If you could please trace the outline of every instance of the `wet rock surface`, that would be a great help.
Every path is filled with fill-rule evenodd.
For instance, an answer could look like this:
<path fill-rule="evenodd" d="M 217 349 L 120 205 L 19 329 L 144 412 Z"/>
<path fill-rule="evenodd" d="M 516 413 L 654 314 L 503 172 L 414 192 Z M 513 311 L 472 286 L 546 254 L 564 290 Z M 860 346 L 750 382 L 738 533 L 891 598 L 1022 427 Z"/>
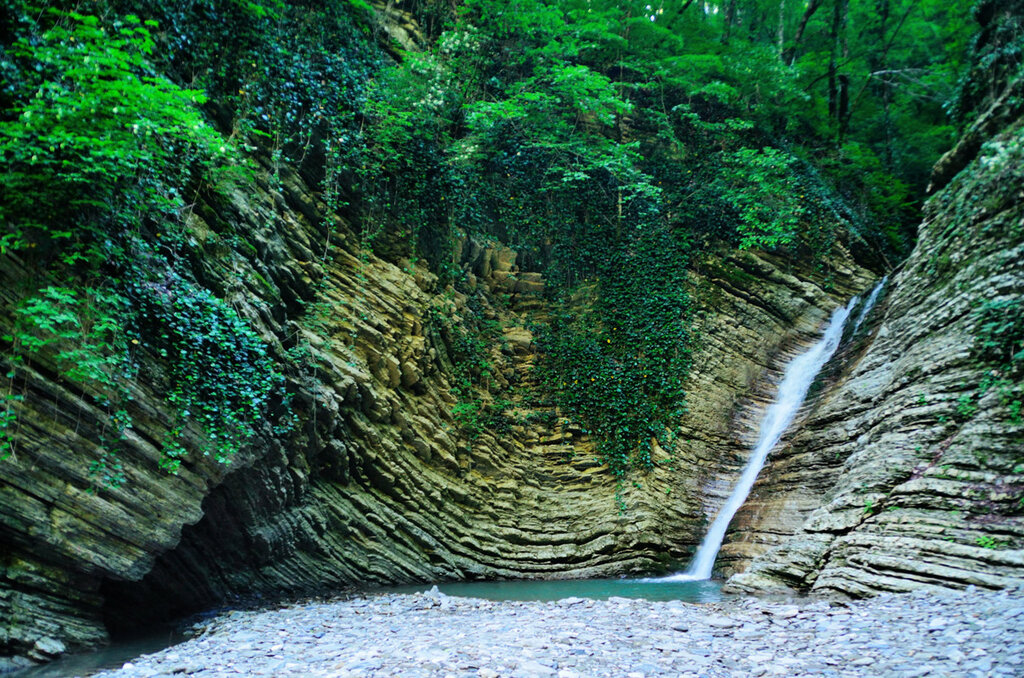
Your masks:
<path fill-rule="evenodd" d="M 707 605 L 612 598 L 606 601 L 570 598 L 555 602 L 499 602 L 448 596 L 436 591 L 410 595 L 384 594 L 338 602 L 307 602 L 272 611 L 234 611 L 206 622 L 191 641 L 128 662 L 119 670 L 98 674 L 104 678 L 151 678 L 157 676 L 303 675 L 308 676 L 556 676 L 709 676 L 889 676 L 908 678 L 928 676 L 1019 676 L 1024 665 L 1024 588 L 1006 590 L 922 591 L 847 603 L 805 599 L 784 601 L 733 599 Z"/>

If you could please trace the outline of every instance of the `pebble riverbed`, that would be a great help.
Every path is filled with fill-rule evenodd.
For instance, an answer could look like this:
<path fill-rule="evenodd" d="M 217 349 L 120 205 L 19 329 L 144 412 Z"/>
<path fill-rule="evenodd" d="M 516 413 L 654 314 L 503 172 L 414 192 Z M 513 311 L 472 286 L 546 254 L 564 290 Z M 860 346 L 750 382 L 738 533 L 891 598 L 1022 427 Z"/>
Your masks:
<path fill-rule="evenodd" d="M 149 678 L 157 676 L 442 676 L 493 678 L 499 677 L 680 676 L 690 677 L 801 676 L 939 677 L 1024 676 L 1024 592 L 1023 588 L 996 592 L 975 590 L 908 593 L 846 603 L 807 599 L 783 602 L 741 597 L 703 605 L 615 598 L 604 601 L 570 598 L 554 602 L 499 602 L 447 596 L 434 590 L 419 594 L 382 594 L 336 602 L 306 602 L 275 610 L 229 612 L 197 626 L 195 638 L 160 652 L 133 659 L 118 670 L 95 674 L 104 678 Z"/>

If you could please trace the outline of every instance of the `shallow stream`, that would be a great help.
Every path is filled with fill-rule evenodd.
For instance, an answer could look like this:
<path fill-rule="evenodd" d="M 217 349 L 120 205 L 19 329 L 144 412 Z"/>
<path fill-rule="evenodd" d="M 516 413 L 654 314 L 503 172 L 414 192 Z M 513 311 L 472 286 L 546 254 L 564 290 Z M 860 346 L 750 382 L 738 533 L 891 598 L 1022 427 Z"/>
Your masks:
<path fill-rule="evenodd" d="M 94 651 L 80 654 L 68 655 L 50 663 L 10 673 L 2 673 L 3 678 L 66 678 L 70 676 L 86 676 L 102 670 L 119 668 L 127 661 L 140 655 L 154 653 L 184 641 L 189 637 L 173 627 L 163 626 L 159 629 L 150 631 L 129 639 L 117 639 L 108 646 Z"/>
<path fill-rule="evenodd" d="M 443 583 L 437 585 L 440 592 L 452 596 L 479 598 L 496 601 L 554 601 L 572 597 L 600 600 L 616 597 L 663 601 L 676 600 L 693 603 L 715 602 L 722 598 L 720 581 L 712 580 L 690 581 L 676 581 L 618 578 L 613 579 L 488 581 Z M 429 585 L 380 588 L 382 593 L 421 593 L 430 589 Z"/>

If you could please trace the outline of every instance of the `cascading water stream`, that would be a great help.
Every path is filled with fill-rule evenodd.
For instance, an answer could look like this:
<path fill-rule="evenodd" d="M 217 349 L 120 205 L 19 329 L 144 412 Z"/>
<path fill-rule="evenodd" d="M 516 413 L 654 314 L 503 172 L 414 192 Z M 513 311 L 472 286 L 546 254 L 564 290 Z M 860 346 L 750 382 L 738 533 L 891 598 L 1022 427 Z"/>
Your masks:
<path fill-rule="evenodd" d="M 884 276 L 875 286 L 869 295 L 856 319 L 851 335 L 858 330 L 874 306 L 881 292 L 888 280 L 888 276 Z"/>
<path fill-rule="evenodd" d="M 769 407 L 761 423 L 759 439 L 739 480 L 710 527 L 687 571 L 666 577 L 648 580 L 657 582 L 694 581 L 709 579 L 718 553 L 730 522 L 747 497 L 769 453 L 778 442 L 795 417 L 814 379 L 839 346 L 847 319 L 860 300 L 855 296 L 847 305 L 834 312 L 822 338 L 812 347 L 792 360 L 786 368 L 774 401 Z M 869 303 L 876 299 L 881 283 L 872 293 Z M 858 319 L 858 323 L 863 320 L 866 309 Z"/>

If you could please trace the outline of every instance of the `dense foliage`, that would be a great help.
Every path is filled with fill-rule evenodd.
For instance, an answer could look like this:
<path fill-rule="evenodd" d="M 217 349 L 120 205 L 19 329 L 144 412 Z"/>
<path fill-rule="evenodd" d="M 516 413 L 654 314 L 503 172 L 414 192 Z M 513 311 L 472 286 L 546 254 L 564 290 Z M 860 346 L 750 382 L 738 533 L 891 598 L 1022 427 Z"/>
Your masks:
<path fill-rule="evenodd" d="M 824 262 L 838 239 L 892 261 L 911 245 L 910 228 L 931 164 L 953 138 L 941 104 L 951 94 L 966 37 L 965 7 L 929 2 L 889 0 L 871 5 L 738 1 L 712 5 L 572 0 L 563 2 L 467 0 L 452 11 L 432 47 L 381 73 L 370 90 L 359 160 L 359 203 L 370 243 L 383 253 L 423 256 L 447 275 L 449 241 L 460 236 L 493 237 L 517 249 L 527 261 L 544 269 L 565 311 L 539 330 L 544 359 L 538 372 L 545 396 L 596 436 L 601 458 L 621 480 L 632 468 L 650 469 L 652 441 L 670 436 L 685 406 L 684 382 L 689 368 L 691 302 L 686 281 L 687 262 L 702 248 L 777 248 Z"/>
<path fill-rule="evenodd" d="M 107 414 L 92 471 L 97 481 L 114 487 L 126 479 L 117 451 L 132 422 L 134 392 L 131 383 L 141 373 L 165 391 L 170 414 L 161 465 L 175 473 L 186 451 L 181 440 L 189 428 L 203 441 L 203 452 L 225 463 L 255 436 L 281 378 L 263 342 L 233 308 L 207 290 L 191 268 L 193 245 L 186 223 L 194 196 L 251 172 L 235 145 L 211 126 L 201 107 L 208 99 L 202 89 L 181 86 L 167 74 L 157 41 L 158 22 L 100 4 L 91 15 L 59 6 L 43 8 L 8 1 L 4 30 L 11 37 L 2 54 L 4 115 L 0 122 L 0 152 L 3 156 L 0 250 L 38 271 L 36 287 L 23 289 L 10 331 L 3 336 L 6 379 L 0 421 L 0 454 L 13 455 L 11 431 L 18 425 L 15 405 L 22 400 L 20 367 L 27 358 L 46 359 Z"/>
<path fill-rule="evenodd" d="M 326 204 L 357 221 L 363 247 L 395 260 L 426 261 L 448 284 L 463 285 L 451 247 L 458 238 L 497 239 L 518 250 L 527 264 L 545 272 L 559 312 L 538 330 L 545 357 L 537 373 L 544 399 L 595 434 L 601 458 L 621 481 L 631 469 L 650 469 L 653 440 L 670 438 L 683 409 L 693 339 L 687 267 L 702 251 L 762 247 L 816 260 L 824 269 L 834 243 L 843 241 L 876 263 L 903 255 L 929 168 L 954 132 L 941 107 L 951 94 L 968 37 L 966 1 L 890 0 L 852 4 L 845 0 L 726 0 L 722 3 L 555 0 L 416 0 L 405 7 L 421 20 L 428 47 L 389 63 L 373 45 L 384 37 L 376 10 L 360 0 L 313 3 L 279 0 L 98 0 L 93 3 L 4 1 L 0 141 L 3 157 L 0 256 L 16 256 L 46 272 L 20 302 L 15 330 L 5 338 L 9 371 L 0 431 L 15 425 L 19 358 L 43 354 L 108 408 L 114 432 L 130 424 L 127 381 L 143 369 L 166 385 L 176 420 L 168 423 L 165 466 L 174 470 L 185 452 L 178 441 L 190 424 L 203 432 L 211 453 L 225 460 L 254 437 L 289 361 L 299 362 L 299 348 L 274 358 L 232 306 L 211 293 L 193 261 L 187 222 L 190 203 L 253 171 L 255 157 L 274 170 L 289 162 L 320 190 Z M 481 405 L 471 394 L 486 383 L 481 338 L 437 319 L 451 336 L 460 422 L 479 429 Z M 116 458 L 103 456 L 98 475 L 118 479 Z M 191 355 L 218 355 L 217 370 L 204 370 Z M 962 89 L 957 110 L 973 106 L 974 94 Z"/>

